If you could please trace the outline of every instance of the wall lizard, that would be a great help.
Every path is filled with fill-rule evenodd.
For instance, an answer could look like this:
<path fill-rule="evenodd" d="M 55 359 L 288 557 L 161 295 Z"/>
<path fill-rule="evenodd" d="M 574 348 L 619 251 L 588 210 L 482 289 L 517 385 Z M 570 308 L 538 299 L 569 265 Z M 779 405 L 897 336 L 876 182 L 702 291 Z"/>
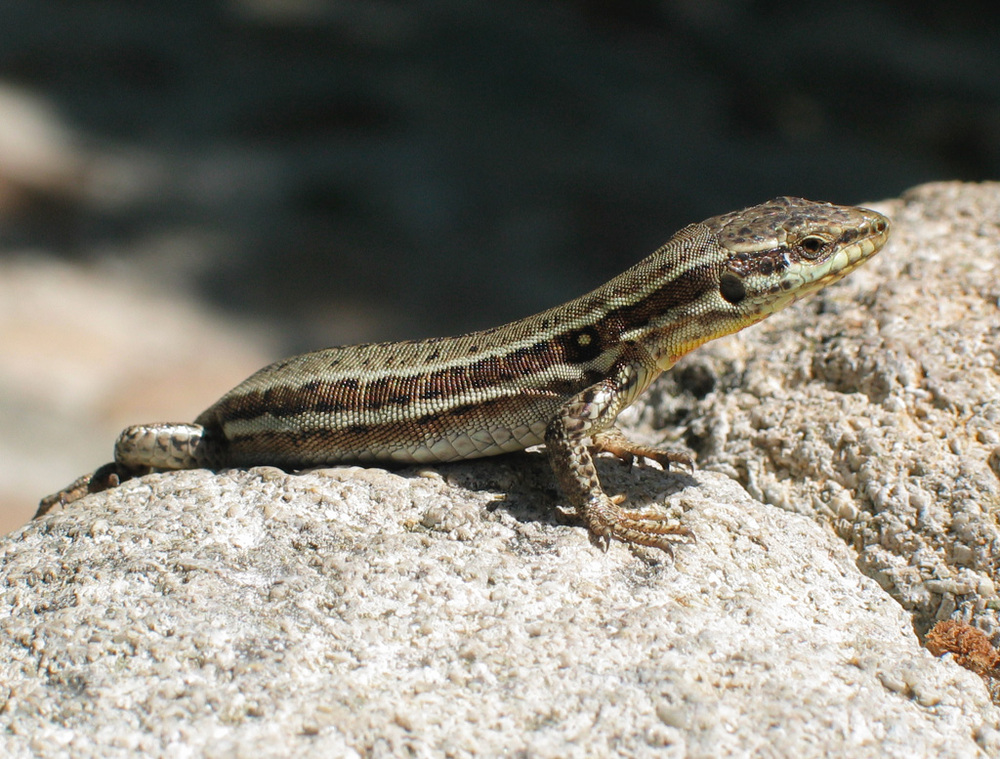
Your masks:
<path fill-rule="evenodd" d="M 686 528 L 668 525 L 660 513 L 623 508 L 622 499 L 604 493 L 592 457 L 603 450 L 629 462 L 637 457 L 692 466 L 690 453 L 635 444 L 614 425 L 618 414 L 683 355 L 709 340 L 743 329 L 849 273 L 879 251 L 889 236 L 889 220 L 873 210 L 783 197 L 685 227 L 654 253 L 602 286 L 563 305 L 499 327 L 448 338 L 336 347 L 281 360 L 255 373 L 201 414 L 193 423 L 144 424 L 126 428 L 116 442 L 114 461 L 41 501 L 37 516 L 150 471 L 271 465 L 291 470 L 340 463 L 436 463 L 500 454 L 543 443 L 562 492 L 598 542 L 606 547 L 612 538 L 671 551 L 671 544 L 690 538 Z"/>

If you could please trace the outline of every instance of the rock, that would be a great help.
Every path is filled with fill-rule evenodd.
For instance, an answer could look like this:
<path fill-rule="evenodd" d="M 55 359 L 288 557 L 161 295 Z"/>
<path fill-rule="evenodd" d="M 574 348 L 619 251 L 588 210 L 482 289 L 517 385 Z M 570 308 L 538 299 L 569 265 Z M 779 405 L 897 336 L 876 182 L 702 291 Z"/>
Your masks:
<path fill-rule="evenodd" d="M 978 743 L 996 750 L 997 715 L 978 677 L 921 649 L 905 612 L 856 568 L 848 547 L 810 520 L 758 502 L 723 474 L 699 473 L 697 483 L 650 468 L 629 476 L 611 461 L 605 476 L 644 502 L 675 489 L 665 500 L 698 535 L 698 543 L 678 550 L 675 564 L 657 551 L 633 551 L 617 543 L 605 554 L 591 545 L 582 527 L 553 524 L 538 507 L 552 498 L 516 485 L 519 469 L 541 479 L 547 464 L 538 454 L 495 463 L 442 467 L 446 479 L 350 468 L 293 476 L 271 469 L 154 475 L 81 502 L 74 509 L 27 526 L 2 544 L 3 601 L 10 612 L 0 623 L 5 754 L 103 755 L 114 749 L 150 753 L 297 755 L 526 754 L 544 756 L 772 753 L 776 755 L 974 755 Z M 509 505 L 487 511 L 497 485 L 513 492 Z"/>
<path fill-rule="evenodd" d="M 891 217 L 894 229 L 884 251 L 840 284 L 740 335 L 738 340 L 710 343 L 678 365 L 646 407 L 645 422 L 662 430 L 680 419 L 689 427 L 689 443 L 699 452 L 699 466 L 730 474 L 758 499 L 811 517 L 834 528 L 857 552 L 859 568 L 913 613 L 915 626 L 922 635 L 937 621 L 954 616 L 977 626 L 996 640 L 1000 630 L 997 612 L 996 567 L 1000 565 L 1000 535 L 995 518 L 1000 505 L 1000 261 L 1000 183 L 938 183 L 918 187 L 896 200 L 874 206 Z M 671 386 L 687 374 L 715 376 L 717 389 L 698 399 Z"/>
<path fill-rule="evenodd" d="M 583 527 L 560 517 L 553 480 L 540 453 L 396 472 L 348 467 L 290 475 L 274 469 L 154 474 L 88 498 L 23 528 L 0 542 L 0 593 L 8 612 L 0 621 L 0 753 L 11 756 L 146 754 L 370 755 L 525 754 L 536 756 L 630 755 L 973 756 L 1000 754 L 1000 714 L 979 677 L 924 650 L 914 631 L 944 613 L 990 631 L 994 589 L 995 432 L 999 189 L 996 185 L 929 185 L 878 207 L 894 217 L 893 241 L 878 258 L 839 285 L 733 339 L 716 342 L 694 354 L 623 418 L 642 433 L 660 436 L 682 421 L 700 462 L 693 475 L 601 460 L 601 480 L 635 504 L 665 509 L 698 536 L 674 555 L 614 543 L 606 553 L 592 546 Z"/>

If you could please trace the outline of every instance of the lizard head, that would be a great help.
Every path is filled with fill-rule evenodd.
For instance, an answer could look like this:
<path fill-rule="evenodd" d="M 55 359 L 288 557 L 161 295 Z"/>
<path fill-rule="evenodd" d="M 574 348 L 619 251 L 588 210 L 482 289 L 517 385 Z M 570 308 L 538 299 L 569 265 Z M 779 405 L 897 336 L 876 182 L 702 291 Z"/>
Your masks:
<path fill-rule="evenodd" d="M 886 217 L 870 209 L 842 206 L 789 197 L 779 197 L 758 206 L 709 219 L 704 224 L 714 231 L 719 245 L 729 254 L 719 277 L 719 293 L 725 301 L 739 308 L 743 315 L 756 321 L 841 278 L 859 266 L 881 249 L 889 235 L 889 222 Z"/>
<path fill-rule="evenodd" d="M 655 338 L 650 341 L 658 368 L 667 369 L 681 356 L 705 342 L 745 328 L 848 274 L 878 252 L 889 238 L 889 219 L 873 210 L 781 196 L 757 206 L 718 216 L 686 228 L 674 237 L 675 246 L 669 244 L 651 258 L 651 267 L 663 272 L 662 279 L 650 286 L 650 309 L 659 314 L 650 320 Z"/>

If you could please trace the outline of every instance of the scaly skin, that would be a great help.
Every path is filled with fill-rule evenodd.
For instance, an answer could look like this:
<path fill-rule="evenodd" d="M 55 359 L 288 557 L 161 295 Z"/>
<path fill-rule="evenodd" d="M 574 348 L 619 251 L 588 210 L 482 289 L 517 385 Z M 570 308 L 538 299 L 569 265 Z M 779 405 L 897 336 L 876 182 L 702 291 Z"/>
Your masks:
<path fill-rule="evenodd" d="M 591 451 L 606 451 L 628 461 L 637 456 L 661 462 L 692 464 L 690 454 L 633 444 L 614 426 L 617 416 L 659 375 L 689 351 L 710 340 L 742 329 L 844 276 L 879 251 L 888 238 L 889 220 L 872 210 L 781 197 L 764 204 L 687 226 L 651 255 L 593 292 L 533 316 L 492 329 L 450 338 L 329 348 L 276 362 L 251 376 L 202 413 L 194 422 L 134 426 L 123 431 L 115 447 L 115 461 L 43 500 L 36 516 L 134 476 L 157 470 L 271 465 L 291 469 L 339 463 L 433 463 L 500 454 L 544 443 L 558 482 L 596 540 L 606 545 L 611 538 L 670 550 L 671 543 L 689 538 L 687 530 L 666 525 L 660 515 L 626 509 L 602 491 Z"/>

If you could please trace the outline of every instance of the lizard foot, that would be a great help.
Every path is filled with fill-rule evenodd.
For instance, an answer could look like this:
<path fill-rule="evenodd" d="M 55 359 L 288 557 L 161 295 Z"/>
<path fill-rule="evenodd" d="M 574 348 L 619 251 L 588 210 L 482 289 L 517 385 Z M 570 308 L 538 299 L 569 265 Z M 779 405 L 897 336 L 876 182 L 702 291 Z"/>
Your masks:
<path fill-rule="evenodd" d="M 636 544 L 658 548 L 673 556 L 673 545 L 680 543 L 692 543 L 695 539 L 693 533 L 687 528 L 677 525 L 667 524 L 669 518 L 663 514 L 621 508 L 622 496 L 611 498 L 603 495 L 590 499 L 580 511 L 580 516 L 588 527 L 593 541 L 606 550 L 612 537 L 625 543 Z"/>
<path fill-rule="evenodd" d="M 60 510 L 89 494 L 100 492 L 117 486 L 125 479 L 129 478 L 117 463 L 112 462 L 101 467 L 92 473 L 84 475 L 78 478 L 71 484 L 57 492 L 42 498 L 33 519 L 41 517 L 54 510 Z"/>
<path fill-rule="evenodd" d="M 592 436 L 591 450 L 595 452 L 606 452 L 610 453 L 630 466 L 634 463 L 636 457 L 650 459 L 660 464 L 665 470 L 669 470 L 671 463 L 682 464 L 693 471 L 694 467 L 694 460 L 690 452 L 681 450 L 669 450 L 637 443 L 630 440 L 616 427 L 612 427 Z"/>

